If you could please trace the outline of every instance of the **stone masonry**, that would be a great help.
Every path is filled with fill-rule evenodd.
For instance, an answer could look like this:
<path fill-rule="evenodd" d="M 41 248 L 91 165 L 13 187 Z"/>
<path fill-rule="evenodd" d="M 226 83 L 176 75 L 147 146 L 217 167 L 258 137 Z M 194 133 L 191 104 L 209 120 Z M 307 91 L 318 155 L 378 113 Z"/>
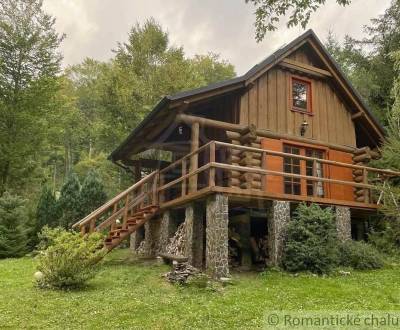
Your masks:
<path fill-rule="evenodd" d="M 143 254 L 147 257 L 156 257 L 159 251 L 159 242 L 160 234 L 161 222 L 159 218 L 154 218 L 144 224 L 145 234 L 145 241 Z"/>
<path fill-rule="evenodd" d="M 188 262 L 197 268 L 202 268 L 203 264 L 203 238 L 204 228 L 203 224 L 204 208 L 202 204 L 192 203 L 186 207 L 185 211 L 186 233 L 186 246 L 185 250 L 188 257 Z"/>
<path fill-rule="evenodd" d="M 164 253 L 166 252 L 166 248 L 169 243 L 170 239 L 174 234 L 174 230 L 175 228 L 173 216 L 171 211 L 167 211 L 163 213 L 161 220 L 160 228 L 159 241 L 159 248 L 160 252 Z"/>
<path fill-rule="evenodd" d="M 228 196 L 221 194 L 216 194 L 211 196 L 207 199 L 206 214 L 206 268 L 208 272 L 212 277 L 217 278 L 225 277 L 229 276 L 228 253 L 228 224 L 229 220 L 228 209 Z"/>
<path fill-rule="evenodd" d="M 269 260 L 269 264 L 272 266 L 279 266 L 281 262 L 284 244 L 286 237 L 286 230 L 288 223 L 290 220 L 290 202 L 286 201 L 273 201 L 270 211 L 270 215 L 268 219 L 268 238 Z"/>
<path fill-rule="evenodd" d="M 339 240 L 343 242 L 343 241 L 350 240 L 351 238 L 351 215 L 350 208 L 346 207 L 338 206 L 335 208 L 336 218 L 336 222 L 337 232 Z"/>

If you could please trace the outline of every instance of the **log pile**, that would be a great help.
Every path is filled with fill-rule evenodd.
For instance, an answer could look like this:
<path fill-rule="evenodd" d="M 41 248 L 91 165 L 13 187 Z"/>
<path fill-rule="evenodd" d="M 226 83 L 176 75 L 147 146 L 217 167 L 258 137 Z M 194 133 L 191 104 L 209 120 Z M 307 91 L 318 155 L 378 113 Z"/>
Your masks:
<path fill-rule="evenodd" d="M 372 150 L 368 147 L 365 147 L 358 149 L 354 152 L 353 159 L 353 164 L 360 166 L 367 166 L 371 160 L 375 160 L 380 158 L 380 154 L 377 150 Z M 354 200 L 358 202 L 366 203 L 370 203 L 370 193 L 369 189 L 358 187 L 354 187 Z M 359 169 L 353 169 L 353 176 L 354 182 L 359 183 L 367 183 L 368 181 L 367 174 L 365 170 Z"/>
<path fill-rule="evenodd" d="M 228 158 L 228 163 L 232 165 L 255 168 L 262 168 L 262 155 L 261 153 L 235 149 L 231 149 Z M 262 178 L 260 174 L 248 173 L 241 171 L 233 171 L 230 172 L 229 181 L 229 186 L 231 187 L 245 189 L 255 189 L 259 190 L 262 189 Z M 255 125 L 250 125 L 240 132 L 235 132 L 227 131 L 227 136 L 231 144 L 256 148 L 261 149 L 261 139 L 257 135 Z"/>
<path fill-rule="evenodd" d="M 192 266 L 187 262 L 180 262 L 174 261 L 173 264 L 173 269 L 169 272 L 164 275 L 167 280 L 171 283 L 185 284 L 187 281 L 189 277 L 197 275 L 201 272 L 196 268 Z"/>

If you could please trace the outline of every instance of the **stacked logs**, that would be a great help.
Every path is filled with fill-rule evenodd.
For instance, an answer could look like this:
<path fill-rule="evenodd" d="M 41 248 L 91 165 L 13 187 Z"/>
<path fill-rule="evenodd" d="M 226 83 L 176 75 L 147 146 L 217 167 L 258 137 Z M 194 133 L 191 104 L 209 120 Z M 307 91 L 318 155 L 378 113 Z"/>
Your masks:
<path fill-rule="evenodd" d="M 236 149 L 230 149 L 228 155 L 228 163 L 234 165 L 245 167 L 258 168 L 262 168 L 262 153 Z M 262 189 L 262 178 L 260 174 L 250 173 L 246 173 L 242 171 L 231 170 L 229 177 L 229 186 L 231 187 L 245 189 Z M 255 125 L 250 125 L 240 132 L 235 132 L 227 131 L 227 136 L 231 144 L 256 148 L 261 148 L 261 139 L 257 135 Z"/>
<path fill-rule="evenodd" d="M 370 161 L 380 158 L 380 153 L 375 150 L 371 150 L 370 147 L 365 147 L 358 149 L 354 152 L 353 159 L 353 164 L 360 166 L 367 166 Z M 354 187 L 354 200 L 358 202 L 369 203 L 370 201 L 369 193 L 369 189 L 358 187 Z M 367 172 L 361 169 L 353 169 L 353 176 L 354 182 L 359 183 L 368 183 L 367 176 Z"/>

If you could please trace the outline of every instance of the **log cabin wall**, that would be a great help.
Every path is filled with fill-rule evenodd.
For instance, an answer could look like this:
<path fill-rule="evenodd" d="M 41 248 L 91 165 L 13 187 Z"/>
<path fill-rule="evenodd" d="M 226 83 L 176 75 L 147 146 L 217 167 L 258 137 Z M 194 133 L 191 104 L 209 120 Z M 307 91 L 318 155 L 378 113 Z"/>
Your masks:
<path fill-rule="evenodd" d="M 253 124 L 260 129 L 267 129 L 275 132 L 297 136 L 301 136 L 300 131 L 301 124 L 305 119 L 309 125 L 304 137 L 323 142 L 354 147 L 356 146 L 355 128 L 350 113 L 340 98 L 326 78 L 303 77 L 311 81 L 312 115 L 291 111 L 291 80 L 293 76 L 303 78 L 299 72 L 295 74 L 278 66 L 275 66 L 257 79 L 251 87 L 240 98 L 240 124 L 248 125 Z M 308 53 L 301 49 L 291 54 L 287 59 L 318 67 Z"/>

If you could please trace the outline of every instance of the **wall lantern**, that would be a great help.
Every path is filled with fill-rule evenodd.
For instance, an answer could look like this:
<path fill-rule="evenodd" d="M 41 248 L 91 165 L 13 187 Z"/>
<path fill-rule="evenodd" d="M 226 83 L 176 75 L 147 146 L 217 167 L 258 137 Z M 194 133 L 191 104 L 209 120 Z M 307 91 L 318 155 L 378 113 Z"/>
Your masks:
<path fill-rule="evenodd" d="M 304 136 L 306 132 L 309 125 L 307 121 L 305 120 L 304 120 L 301 125 L 300 128 L 300 132 L 301 136 Z"/>

